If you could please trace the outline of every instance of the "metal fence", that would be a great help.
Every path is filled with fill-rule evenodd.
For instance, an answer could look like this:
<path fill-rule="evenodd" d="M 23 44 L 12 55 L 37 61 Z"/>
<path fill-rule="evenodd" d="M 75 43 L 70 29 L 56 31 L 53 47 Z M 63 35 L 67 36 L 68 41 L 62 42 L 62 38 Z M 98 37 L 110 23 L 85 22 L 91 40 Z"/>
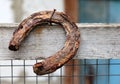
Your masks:
<path fill-rule="evenodd" d="M 75 75 L 74 74 L 73 75 L 74 71 L 70 74 L 72 75 L 66 75 L 64 72 L 64 67 L 63 67 L 55 72 L 47 75 L 38 76 L 35 74 L 34 73 L 32 68 L 33 64 L 37 62 L 37 60 L 0 60 L 0 84 L 65 84 L 64 79 L 67 77 L 72 77 L 73 83 L 70 84 L 74 84 L 74 79 L 76 76 L 79 80 L 79 84 L 115 84 L 113 83 L 118 84 L 120 83 L 120 60 L 112 60 L 108 59 L 110 60 L 79 60 L 80 63 L 79 63 L 75 65 L 66 65 L 64 66 L 68 66 L 72 67 L 75 66 L 81 67 L 80 68 L 79 74 Z"/>
<path fill-rule="evenodd" d="M 59 70 L 58 70 L 54 73 L 46 75 L 40 76 L 38 76 L 34 73 L 32 68 L 33 64 L 37 62 L 37 60 L 0 60 L 0 84 L 56 84 L 57 81 L 57 84 L 62 84 L 62 68 Z"/>

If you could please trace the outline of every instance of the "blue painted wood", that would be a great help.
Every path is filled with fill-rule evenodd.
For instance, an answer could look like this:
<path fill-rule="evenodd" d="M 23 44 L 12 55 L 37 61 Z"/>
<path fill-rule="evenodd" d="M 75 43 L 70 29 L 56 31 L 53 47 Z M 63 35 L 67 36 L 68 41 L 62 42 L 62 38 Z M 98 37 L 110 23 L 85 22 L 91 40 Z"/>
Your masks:
<path fill-rule="evenodd" d="M 97 1 L 93 0 L 79 0 L 80 5 L 78 6 L 80 6 L 79 9 L 79 21 L 83 23 L 98 23 L 102 22 L 103 23 L 108 21 L 108 13 L 107 15 L 108 11 L 108 1 L 101 1 L 95 0 Z"/>
<path fill-rule="evenodd" d="M 112 23 L 119 23 L 120 21 L 120 0 L 116 1 L 110 1 L 110 6 L 109 10 L 110 8 L 109 13 L 109 22 Z"/>

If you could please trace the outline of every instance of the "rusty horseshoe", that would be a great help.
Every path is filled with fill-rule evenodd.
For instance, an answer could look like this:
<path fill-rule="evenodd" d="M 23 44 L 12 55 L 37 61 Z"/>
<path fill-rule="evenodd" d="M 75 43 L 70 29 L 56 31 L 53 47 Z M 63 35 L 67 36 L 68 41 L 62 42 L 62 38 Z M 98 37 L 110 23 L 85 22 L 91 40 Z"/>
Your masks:
<path fill-rule="evenodd" d="M 35 13 L 31 15 L 25 19 L 19 24 L 18 28 L 14 31 L 12 39 L 10 40 L 9 47 L 10 50 L 17 51 L 19 48 L 20 43 L 21 43 L 34 27 L 39 25 L 43 25 L 45 23 L 49 24 L 53 23 L 61 25 L 65 30 L 66 32 L 66 40 L 63 48 L 51 56 L 48 56 L 50 57 L 44 59 L 40 62 L 37 63 L 33 65 L 33 69 L 36 74 L 38 75 L 42 75 L 51 73 L 55 71 L 59 68 L 61 67 L 67 62 L 74 57 L 79 47 L 80 41 L 80 33 L 78 28 L 75 23 L 70 20 L 69 15 L 68 17 L 65 13 L 61 12 L 55 12 L 55 10 L 53 11 L 43 11 Z"/>

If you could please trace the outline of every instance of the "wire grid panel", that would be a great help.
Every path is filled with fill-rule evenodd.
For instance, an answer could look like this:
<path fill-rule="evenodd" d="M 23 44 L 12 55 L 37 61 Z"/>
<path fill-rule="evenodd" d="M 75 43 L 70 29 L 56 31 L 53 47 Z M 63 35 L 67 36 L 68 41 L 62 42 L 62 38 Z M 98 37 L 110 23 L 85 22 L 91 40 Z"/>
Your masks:
<path fill-rule="evenodd" d="M 57 81 L 57 84 L 62 84 L 62 68 L 51 74 L 41 76 L 37 76 L 33 71 L 33 67 L 32 69 L 33 64 L 34 64 L 38 61 L 34 60 L 0 60 L 0 84 L 55 84 Z"/>
<path fill-rule="evenodd" d="M 36 60 L 0 60 L 0 84 L 57 84 L 64 84 L 68 83 L 64 81 L 66 81 L 65 78 L 71 78 L 69 79 L 73 80 L 71 84 L 76 84 L 74 79 L 77 78 L 79 79 L 79 84 L 120 84 L 120 60 L 107 60 L 99 59 L 95 60 L 89 59 L 90 60 L 86 59 L 88 60 L 79 60 L 78 59 L 79 63 L 75 65 L 63 65 L 67 67 L 71 67 L 75 66 L 79 68 L 79 73 L 75 75 L 74 74 L 75 71 L 74 70 L 70 73 L 72 74 L 65 74 L 65 70 L 63 69 L 66 67 L 63 67 L 53 73 L 46 75 L 38 76 L 33 72 L 33 68 L 31 67 L 38 61 Z"/>
<path fill-rule="evenodd" d="M 80 66 L 81 70 L 80 71 L 80 84 L 120 84 L 120 79 L 119 81 L 120 77 L 120 60 L 116 59 L 100 59 L 94 60 L 96 59 L 91 60 L 93 59 L 89 59 L 85 60 L 79 60 L 81 61 Z"/>

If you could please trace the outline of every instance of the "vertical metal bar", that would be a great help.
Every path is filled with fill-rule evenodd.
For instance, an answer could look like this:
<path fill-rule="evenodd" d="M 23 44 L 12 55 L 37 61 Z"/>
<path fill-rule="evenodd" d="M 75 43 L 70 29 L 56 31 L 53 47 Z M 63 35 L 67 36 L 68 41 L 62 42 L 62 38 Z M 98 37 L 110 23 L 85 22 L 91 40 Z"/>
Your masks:
<path fill-rule="evenodd" d="M 98 59 L 96 59 L 96 84 L 98 84 Z"/>
<path fill-rule="evenodd" d="M 23 60 L 23 65 L 24 63 L 23 67 L 24 65 L 24 84 L 26 84 L 26 79 L 25 68 L 25 60 Z"/>
<path fill-rule="evenodd" d="M 60 84 L 62 84 L 62 67 L 60 70 Z"/>
<path fill-rule="evenodd" d="M 84 79 L 83 81 L 83 75 L 84 71 L 83 73 L 84 69 L 84 65 L 83 67 L 84 63 L 83 65 L 84 61 L 83 59 L 80 59 L 80 64 L 78 66 L 82 67 L 80 69 L 79 78 L 81 79 L 79 80 L 80 84 L 83 84 Z M 82 81 L 81 82 L 81 80 L 82 80 Z"/>
<path fill-rule="evenodd" d="M 82 84 L 86 84 L 86 59 L 84 59 L 84 83 Z"/>
<path fill-rule="evenodd" d="M 74 78 L 75 80 L 74 73 L 74 61 L 73 59 L 73 64 L 71 66 L 73 70 L 72 71 L 72 84 L 74 84 Z"/>
<path fill-rule="evenodd" d="M 11 58 L 11 84 L 14 84 L 13 79 L 13 60 Z"/>
<path fill-rule="evenodd" d="M 38 75 L 36 75 L 36 84 L 38 84 Z M 36 62 L 37 64 L 37 59 Z"/>
<path fill-rule="evenodd" d="M 48 74 L 48 84 L 50 84 L 50 74 Z"/>
<path fill-rule="evenodd" d="M 110 84 L 110 59 L 108 59 L 108 84 Z"/>
<path fill-rule="evenodd" d="M 0 65 L 0 84 L 1 84 L 1 63 Z"/>

